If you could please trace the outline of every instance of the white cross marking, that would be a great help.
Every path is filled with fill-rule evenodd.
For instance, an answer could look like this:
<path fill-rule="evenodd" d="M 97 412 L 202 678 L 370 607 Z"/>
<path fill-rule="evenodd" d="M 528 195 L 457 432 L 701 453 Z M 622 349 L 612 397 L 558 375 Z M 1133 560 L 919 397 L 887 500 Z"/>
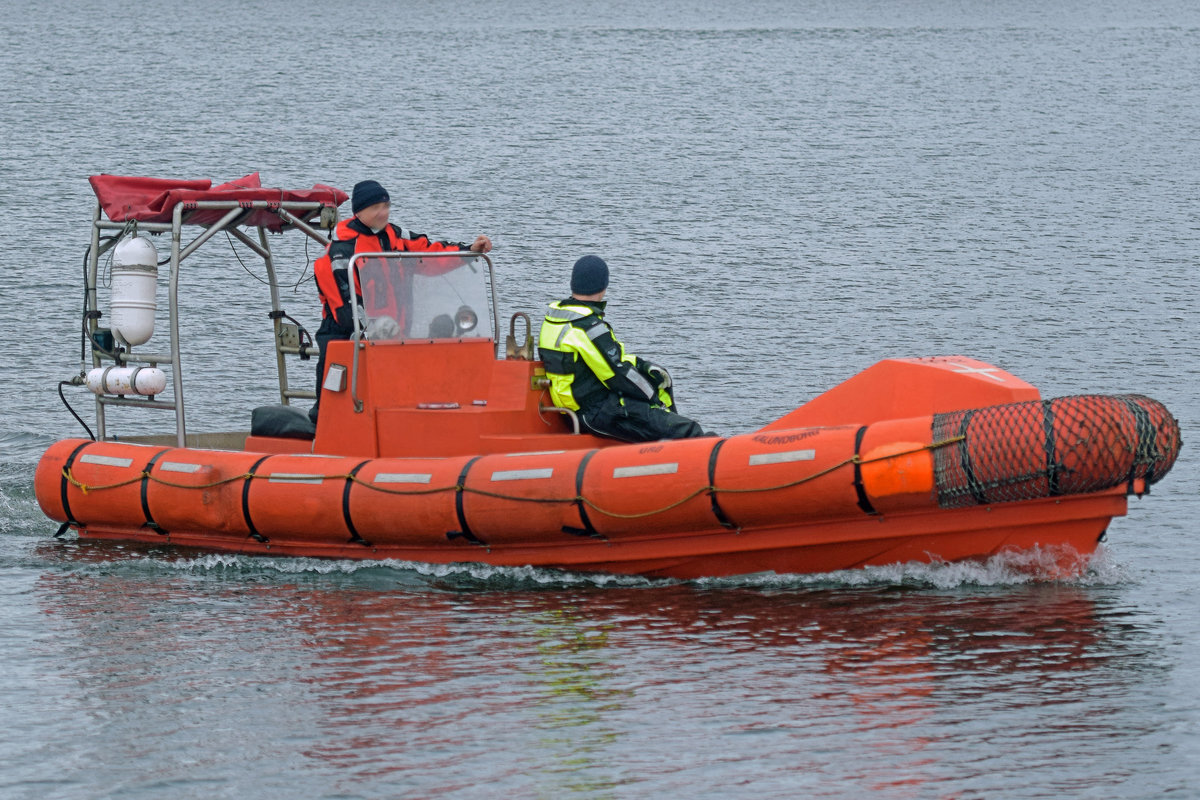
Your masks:
<path fill-rule="evenodd" d="M 1002 377 L 990 374 L 1001 369 L 997 367 L 991 367 L 979 368 L 973 367 L 963 364 L 959 364 L 960 369 L 952 370 L 958 374 L 977 374 L 991 378 L 1002 383 L 1006 380 Z"/>

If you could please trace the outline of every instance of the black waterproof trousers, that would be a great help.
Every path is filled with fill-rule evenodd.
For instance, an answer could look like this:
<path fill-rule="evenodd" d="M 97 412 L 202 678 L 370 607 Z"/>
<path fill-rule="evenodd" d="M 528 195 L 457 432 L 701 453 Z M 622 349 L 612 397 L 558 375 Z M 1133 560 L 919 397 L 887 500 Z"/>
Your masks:
<path fill-rule="evenodd" d="M 608 393 L 600 402 L 578 411 L 581 427 L 595 434 L 628 442 L 645 442 L 666 439 L 679 439 L 711 435 L 705 433 L 697 422 L 680 414 L 635 398 L 625 397 Z"/>

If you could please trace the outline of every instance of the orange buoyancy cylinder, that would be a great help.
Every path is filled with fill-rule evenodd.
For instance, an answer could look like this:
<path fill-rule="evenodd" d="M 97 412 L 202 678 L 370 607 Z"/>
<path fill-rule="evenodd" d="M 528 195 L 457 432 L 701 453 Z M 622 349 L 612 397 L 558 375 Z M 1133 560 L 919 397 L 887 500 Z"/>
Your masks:
<path fill-rule="evenodd" d="M 938 449 L 935 456 L 938 499 L 943 508 L 1094 492 L 1128 483 L 1132 491 L 1134 479 L 1144 479 L 1148 485 L 1163 476 L 1174 463 L 1180 447 L 1179 424 L 1159 402 L 1140 396 L 1083 395 L 938 414 L 933 417 L 934 436 L 949 438 L 955 435 L 965 437 L 961 443 Z"/>
<path fill-rule="evenodd" d="M 232 539 L 242 540 L 251 533 L 241 510 L 246 481 L 243 477 L 262 456 L 249 453 L 172 448 L 165 450 L 149 470 L 144 494 L 147 512 L 164 532 L 220 532 L 229 534 Z"/>
<path fill-rule="evenodd" d="M 474 457 L 462 456 L 449 458 L 407 459 L 382 458 L 367 460 L 355 474 L 355 479 L 344 500 L 339 500 L 339 509 L 345 503 L 346 517 L 357 535 L 373 544 L 419 547 L 447 547 L 447 534 L 459 530 L 456 487 L 463 469 Z"/>
<path fill-rule="evenodd" d="M 1141 478 L 1152 484 L 1173 466 L 1180 447 L 1178 424 L 1162 404 L 1147 397 L 1134 395 L 1105 396 L 1083 395 L 1059 398 L 1051 401 L 1046 413 L 1052 419 L 1053 442 L 1057 468 L 1055 480 L 1058 493 L 1085 492 Z"/>
<path fill-rule="evenodd" d="M 277 534 L 291 540 L 316 541 L 348 537 L 340 502 L 347 472 L 360 461 L 351 459 L 154 447 L 124 443 L 69 440 L 54 444 L 42 457 L 35 482 L 39 502 L 50 518 L 112 528 L 151 528 L 163 532 L 220 532 L 237 541 L 253 535 L 267 538 Z"/>
<path fill-rule="evenodd" d="M 571 542 L 572 536 L 587 536 L 594 533 L 588 526 L 586 510 L 578 500 L 580 483 L 596 450 L 572 450 L 551 452 L 490 455 L 479 458 L 465 471 L 464 494 L 461 500 L 463 529 L 486 544 L 533 545 L 553 545 Z"/>
<path fill-rule="evenodd" d="M 713 471 L 717 505 L 728 522 L 739 527 L 756 527 L 848 516 L 859 517 L 863 515 L 857 496 L 853 459 L 859 426 L 762 431 L 730 438 L 721 446 Z"/>
<path fill-rule="evenodd" d="M 936 446 L 932 441 L 932 416 L 878 422 L 870 425 L 862 435 L 859 444 L 859 481 L 867 504 L 876 514 L 915 509 L 936 507 L 934 464 L 934 453 Z"/>
<path fill-rule="evenodd" d="M 584 506 L 590 528 L 595 534 L 609 538 L 637 537 L 677 532 L 703 533 L 722 529 L 721 519 L 715 514 L 708 489 L 710 485 L 709 466 L 713 451 L 724 441 L 714 437 L 707 437 L 602 448 L 595 452 L 585 467 L 580 494 L 586 499 Z"/>
<path fill-rule="evenodd" d="M 92 523 L 137 528 L 148 523 L 142 502 L 143 471 L 168 448 L 75 439 L 56 442 L 41 457 L 35 475 L 35 492 L 40 506 L 51 519 L 85 525 Z"/>
<path fill-rule="evenodd" d="M 952 453 L 969 476 L 968 482 L 976 503 L 1046 497 L 1060 493 L 1055 491 L 1048 471 L 1047 426 L 1044 402 L 1035 401 L 1005 406 L 990 407 L 966 412 L 963 431 L 967 438 L 961 446 L 947 448 L 947 455 Z M 1053 449 L 1053 439 L 1049 443 Z"/>
<path fill-rule="evenodd" d="M 254 474 L 248 489 L 244 491 L 241 507 L 248 525 L 252 526 L 252 532 L 269 539 L 275 537 L 287 540 L 324 543 L 347 541 L 351 536 L 343 509 L 343 502 L 350 473 L 364 461 L 360 458 L 338 457 L 319 457 L 289 454 L 260 457 L 251 468 Z"/>
<path fill-rule="evenodd" d="M 71 465 L 78 454 L 91 441 L 84 439 L 69 439 L 56 442 L 44 452 L 36 467 L 34 479 L 35 496 L 44 514 L 54 521 L 66 522 L 74 518 L 69 501 L 69 492 L 70 484 L 63 478 L 64 469 Z"/>

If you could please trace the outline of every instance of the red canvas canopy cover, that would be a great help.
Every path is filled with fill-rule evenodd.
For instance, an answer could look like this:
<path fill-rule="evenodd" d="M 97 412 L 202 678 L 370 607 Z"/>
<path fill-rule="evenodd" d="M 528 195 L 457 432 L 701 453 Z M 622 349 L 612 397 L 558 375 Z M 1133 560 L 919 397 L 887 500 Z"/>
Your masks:
<path fill-rule="evenodd" d="M 275 205 L 290 202 L 318 202 L 335 208 L 348 199 L 348 195 L 335 187 L 319 184 L 305 190 L 287 190 L 262 187 L 258 171 L 237 180 L 215 186 L 208 179 L 186 180 L 108 175 L 91 176 L 89 180 L 104 212 L 111 221 L 170 222 L 175 205 L 182 202 L 186 213 L 189 205 L 199 201 L 266 201 Z M 269 209 L 256 209 L 237 224 L 248 226 L 260 226 L 276 231 L 282 230 L 284 221 Z M 228 212 L 223 209 L 206 210 L 186 216 L 187 223 L 209 225 L 218 221 Z"/>

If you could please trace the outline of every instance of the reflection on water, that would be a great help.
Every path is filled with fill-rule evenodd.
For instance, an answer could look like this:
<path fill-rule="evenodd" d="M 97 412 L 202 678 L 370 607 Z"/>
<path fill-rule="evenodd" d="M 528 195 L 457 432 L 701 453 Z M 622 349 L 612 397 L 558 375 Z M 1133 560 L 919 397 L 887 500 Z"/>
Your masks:
<path fill-rule="evenodd" d="M 534 617 L 542 624 L 536 628 L 538 661 L 532 666 L 535 671 L 530 678 L 544 687 L 535 706 L 540 746 L 556 765 L 545 768 L 545 782 L 540 788 L 549 796 L 613 789 L 621 782 L 606 767 L 606 749 L 618 743 L 619 732 L 606 721 L 621 710 L 625 703 L 636 703 L 636 693 L 620 685 L 615 665 L 610 663 L 609 634 L 617 626 L 606 622 L 591 624 L 579 606 L 547 608 Z"/>
<path fill-rule="evenodd" d="M 52 671 L 62 682 L 50 702 L 86 707 L 89 730 L 55 745 L 75 750 L 65 777 L 147 798 L 168 784 L 200 797 L 200 782 L 268 791 L 303 773 L 303 785 L 353 797 L 359 791 L 472 796 L 720 796 L 752 786 L 756 796 L 840 796 L 848 786 L 889 797 L 961 796 L 1047 785 L 1052 773 L 1076 788 L 1103 793 L 1128 778 L 1109 758 L 1133 736 L 1156 735 L 1154 719 L 1138 711 L 1139 691 L 1162 665 L 1154 627 L 1105 602 L 1106 587 L 1051 583 L 912 588 L 880 576 L 874 583 L 704 587 L 669 583 L 598 587 L 564 576 L 558 585 L 512 587 L 512 572 L 424 575 L 408 570 L 334 562 L 306 572 L 301 561 L 164 557 L 152 550 L 73 542 L 43 547 L 60 566 L 40 576 L 35 593 L 51 630 L 72 642 Z M 1007 750 L 1039 755 L 1014 761 Z"/>

